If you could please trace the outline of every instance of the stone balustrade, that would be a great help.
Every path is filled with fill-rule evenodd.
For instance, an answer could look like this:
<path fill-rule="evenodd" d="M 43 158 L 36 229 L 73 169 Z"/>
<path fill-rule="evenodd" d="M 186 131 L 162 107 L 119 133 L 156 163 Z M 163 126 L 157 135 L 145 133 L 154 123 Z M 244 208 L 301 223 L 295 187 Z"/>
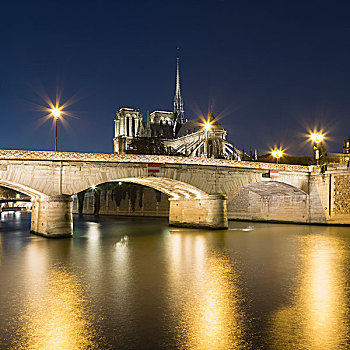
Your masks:
<path fill-rule="evenodd" d="M 312 167 L 307 166 L 284 164 L 267 163 L 247 161 L 239 161 L 220 159 L 191 157 L 152 155 L 115 154 L 99 153 L 62 152 L 44 151 L 7 150 L 0 150 L 0 160 L 38 160 L 42 161 L 46 160 L 51 161 L 73 161 L 96 162 L 140 163 L 180 164 L 191 165 L 202 165 L 222 167 L 229 167 L 251 169 L 276 170 L 294 172 L 310 172 Z"/>

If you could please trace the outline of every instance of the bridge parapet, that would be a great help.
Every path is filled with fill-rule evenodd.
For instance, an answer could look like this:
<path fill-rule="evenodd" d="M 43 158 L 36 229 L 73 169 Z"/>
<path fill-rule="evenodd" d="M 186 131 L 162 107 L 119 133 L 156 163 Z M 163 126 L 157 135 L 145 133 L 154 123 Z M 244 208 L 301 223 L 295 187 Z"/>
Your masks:
<path fill-rule="evenodd" d="M 350 172 L 349 162 L 345 162 L 347 163 L 342 163 L 328 164 L 326 168 L 326 171 L 330 172 L 335 171 L 348 171 Z M 322 169 L 323 168 L 319 169 L 322 170 Z"/>
<path fill-rule="evenodd" d="M 186 165 L 199 165 L 221 167 L 228 167 L 250 169 L 272 170 L 276 170 L 294 172 L 300 172 L 307 173 L 311 171 L 311 167 L 307 166 L 284 164 L 266 163 L 246 161 L 238 161 L 221 159 L 190 157 L 171 156 L 151 155 L 116 154 L 94 153 L 66 152 L 39 151 L 10 150 L 0 150 L 0 160 L 29 160 L 48 161 L 103 162 L 126 163 L 150 163 Z"/>

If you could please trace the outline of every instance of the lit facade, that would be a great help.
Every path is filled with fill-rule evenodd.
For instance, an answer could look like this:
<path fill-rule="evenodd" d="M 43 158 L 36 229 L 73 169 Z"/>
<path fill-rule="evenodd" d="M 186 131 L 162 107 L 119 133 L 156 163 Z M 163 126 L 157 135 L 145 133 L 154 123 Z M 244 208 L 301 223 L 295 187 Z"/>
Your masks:
<path fill-rule="evenodd" d="M 153 154 L 176 155 L 191 157 L 214 158 L 219 158 L 241 160 L 243 153 L 232 145 L 226 139 L 227 132 L 215 118 L 211 110 L 207 117 L 197 118 L 187 120 L 185 117 L 183 100 L 180 87 L 180 75 L 179 58 L 177 58 L 176 81 L 173 112 L 156 110 L 146 116 L 146 121 L 143 121 L 143 117 L 139 109 L 129 108 L 123 107 L 119 108 L 115 116 L 115 136 L 113 140 L 114 144 L 114 153 L 119 154 L 130 154 L 134 153 L 143 154 Z M 144 148 L 147 143 L 151 144 L 149 148 Z"/>

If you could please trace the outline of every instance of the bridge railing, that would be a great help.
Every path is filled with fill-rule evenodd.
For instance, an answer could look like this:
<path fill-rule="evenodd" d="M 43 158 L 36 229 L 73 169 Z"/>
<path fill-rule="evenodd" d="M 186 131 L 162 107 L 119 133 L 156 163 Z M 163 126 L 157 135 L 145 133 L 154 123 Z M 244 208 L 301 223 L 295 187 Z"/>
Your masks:
<path fill-rule="evenodd" d="M 281 164 L 244 161 L 240 161 L 210 158 L 170 156 L 154 155 L 113 154 L 101 153 L 60 152 L 46 151 L 7 150 L 0 150 L 0 160 L 9 160 L 58 161 L 71 161 L 94 162 L 138 163 L 148 163 L 171 164 L 202 165 L 222 167 L 231 167 L 253 169 L 274 170 L 300 172 L 310 172 L 312 167 L 299 165 Z"/>

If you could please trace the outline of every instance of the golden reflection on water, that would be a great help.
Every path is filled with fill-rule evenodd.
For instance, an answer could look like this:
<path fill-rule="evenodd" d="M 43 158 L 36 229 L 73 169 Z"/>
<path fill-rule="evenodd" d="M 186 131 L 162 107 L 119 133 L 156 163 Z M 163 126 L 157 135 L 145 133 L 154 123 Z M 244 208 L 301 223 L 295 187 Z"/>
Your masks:
<path fill-rule="evenodd" d="M 172 237 L 172 261 L 171 270 L 175 269 L 172 275 L 178 279 L 184 278 L 187 285 L 182 291 L 183 299 L 180 321 L 178 327 L 178 349 L 213 349 L 217 350 L 240 349 L 249 349 L 248 345 L 243 340 L 244 315 L 240 305 L 240 298 L 237 283 L 237 276 L 229 258 L 224 255 L 209 251 L 206 246 L 208 238 L 198 235 L 184 237 L 175 233 Z M 178 307 L 182 303 L 176 303 Z"/>
<path fill-rule="evenodd" d="M 47 283 L 39 294 L 31 300 L 20 320 L 23 325 L 19 332 L 21 336 L 14 349 L 41 349 L 45 350 L 72 349 L 97 349 L 96 338 L 96 333 L 93 323 L 93 319 L 87 307 L 87 303 L 82 286 L 78 278 L 72 274 L 68 272 L 66 268 L 56 266 L 50 270 Z"/>
<path fill-rule="evenodd" d="M 302 250 L 300 266 L 300 276 L 296 276 L 300 283 L 291 305 L 277 311 L 273 318 L 272 326 L 273 342 L 278 349 L 290 349 L 293 343 L 293 349 L 309 349 L 316 350 L 320 349 L 335 350 L 347 348 L 346 341 L 349 328 L 346 312 L 346 277 L 341 267 L 346 266 L 345 259 L 345 250 L 337 238 L 321 236 L 308 236 L 302 238 Z"/>
<path fill-rule="evenodd" d="M 125 235 L 119 239 L 115 244 L 114 255 L 115 259 L 114 260 L 114 270 L 118 278 L 113 280 L 115 284 L 115 289 L 119 294 L 124 296 L 129 294 L 130 282 L 130 264 L 131 266 L 130 257 L 130 251 L 128 247 L 128 243 L 129 237 Z"/>
<path fill-rule="evenodd" d="M 101 248 L 100 250 L 101 238 L 101 231 L 100 224 L 95 222 L 86 222 L 87 230 L 86 229 L 87 247 L 87 254 L 88 260 L 87 258 L 86 263 L 89 267 L 89 268 L 93 268 L 100 260 Z"/>

